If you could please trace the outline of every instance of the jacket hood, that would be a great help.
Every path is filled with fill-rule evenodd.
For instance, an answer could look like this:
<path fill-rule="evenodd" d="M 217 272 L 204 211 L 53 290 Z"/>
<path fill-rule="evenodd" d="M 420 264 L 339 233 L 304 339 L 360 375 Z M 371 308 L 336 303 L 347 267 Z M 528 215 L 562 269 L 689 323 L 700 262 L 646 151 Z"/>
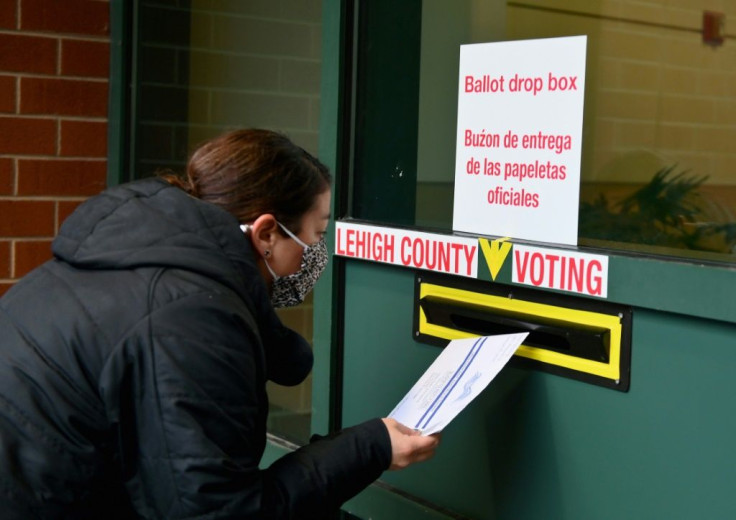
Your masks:
<path fill-rule="evenodd" d="M 93 270 L 127 270 L 146 267 L 178 268 L 196 272 L 229 287 L 243 298 L 258 323 L 269 366 L 269 378 L 282 384 L 297 384 L 311 371 L 312 359 L 311 347 L 297 333 L 283 326 L 273 310 L 264 280 L 258 270 L 250 241 L 243 234 L 235 217 L 214 205 L 192 197 L 161 179 L 151 178 L 111 188 L 81 204 L 64 222 L 51 248 L 56 258 L 78 269 Z"/>
<path fill-rule="evenodd" d="M 53 254 L 61 260 L 80 269 L 132 269 L 140 267 L 177 267 L 196 271 L 219 280 L 225 272 L 230 278 L 244 267 L 243 262 L 255 268 L 252 252 L 234 217 L 214 205 L 201 201 L 160 179 L 147 179 L 112 188 L 84 202 L 63 224 L 53 246 Z"/>

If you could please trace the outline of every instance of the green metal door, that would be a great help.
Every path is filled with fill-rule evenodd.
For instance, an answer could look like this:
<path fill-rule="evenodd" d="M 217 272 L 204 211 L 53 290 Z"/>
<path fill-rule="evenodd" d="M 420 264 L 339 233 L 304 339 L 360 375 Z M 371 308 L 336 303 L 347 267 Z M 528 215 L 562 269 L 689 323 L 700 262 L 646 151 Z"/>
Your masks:
<path fill-rule="evenodd" d="M 593 205 L 602 212 L 608 207 L 599 198 L 597 206 L 582 201 L 580 245 L 572 250 L 607 256 L 609 264 L 606 302 L 630 311 L 630 380 L 627 392 L 513 362 L 444 432 L 436 458 L 400 472 L 386 472 L 378 483 L 345 505 L 344 511 L 360 518 L 387 519 L 433 518 L 606 520 L 665 518 L 736 518 L 736 419 L 732 403 L 736 394 L 736 256 L 733 214 L 720 223 L 716 236 L 728 246 L 718 251 L 693 246 L 652 242 L 641 232 L 633 239 L 614 236 L 636 215 L 623 204 L 609 214 L 615 225 L 597 234 L 586 231 Z M 354 2 L 324 1 L 321 155 L 337 174 L 334 215 L 341 222 L 360 222 L 388 229 L 411 229 L 451 236 L 452 170 L 442 179 L 428 174 L 427 156 L 438 169 L 452 163 L 455 131 L 452 108 L 457 93 L 431 82 L 438 66 L 454 85 L 458 69 L 449 67 L 460 43 L 585 33 L 589 38 L 588 84 L 598 85 L 609 67 L 645 67 L 623 58 L 613 64 L 605 36 L 622 23 L 639 36 L 671 42 L 683 40 L 674 22 L 657 24 L 623 9 L 615 16 L 599 1 L 576 9 L 559 7 L 565 2 L 439 1 L 364 1 Z M 439 347 L 415 340 L 415 284 L 424 271 L 336 255 L 316 294 L 313 431 L 345 426 L 388 413 L 439 353 Z M 585 139 L 595 143 L 583 151 L 583 181 L 590 180 L 607 135 L 605 113 L 608 89 L 586 93 Z M 510 259 L 496 273 L 479 257 L 478 287 L 523 289 L 512 281 Z M 671 196 L 679 189 L 707 189 L 711 182 L 687 184 L 685 175 L 661 192 Z M 713 190 L 722 195 L 734 192 L 733 182 L 711 175 Z M 643 194 L 658 187 L 652 182 L 640 182 L 638 213 L 644 213 Z M 533 289 L 538 298 L 569 296 L 549 289 Z M 576 295 L 570 299 L 586 305 L 590 297 Z M 724 209 L 731 213 L 736 208 L 727 197 Z M 651 59 L 670 71 L 663 64 L 664 54 Z M 639 167 L 640 162 L 625 170 L 625 176 Z"/>

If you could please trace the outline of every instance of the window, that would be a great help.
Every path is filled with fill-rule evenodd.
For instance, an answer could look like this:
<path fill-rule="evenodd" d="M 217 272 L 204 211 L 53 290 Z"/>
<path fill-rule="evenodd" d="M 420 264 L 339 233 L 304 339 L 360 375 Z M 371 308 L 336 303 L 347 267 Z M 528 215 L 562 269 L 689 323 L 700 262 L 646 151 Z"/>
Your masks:
<path fill-rule="evenodd" d="M 174 3 L 161 0 L 142 0 L 137 3 L 133 17 L 137 38 L 133 45 L 132 84 L 128 166 L 123 181 L 152 175 L 161 170 L 183 171 L 189 153 L 197 144 L 226 130 L 244 127 L 263 127 L 283 132 L 308 151 L 316 154 L 318 145 L 319 95 L 321 64 L 321 2 L 317 0 L 286 4 L 281 2 L 213 2 L 201 0 Z M 268 391 L 270 402 L 269 431 L 297 442 L 307 442 L 310 432 L 311 404 L 311 375 L 303 384 L 288 388 L 269 383 Z M 284 323 L 312 341 L 312 302 L 311 297 L 299 307 L 278 310 Z"/>
<path fill-rule="evenodd" d="M 736 50 L 732 36 L 704 42 L 702 27 L 711 16 L 691 2 L 642 5 L 623 0 L 579 2 L 556 0 L 503 1 L 499 0 L 419 0 L 404 2 L 360 2 L 357 52 L 352 216 L 387 223 L 450 231 L 452 218 L 459 48 L 460 44 L 587 34 L 588 40 L 578 244 L 584 246 L 727 263 L 736 262 L 736 126 Z M 736 7 L 722 4 L 727 16 L 736 16 Z"/>

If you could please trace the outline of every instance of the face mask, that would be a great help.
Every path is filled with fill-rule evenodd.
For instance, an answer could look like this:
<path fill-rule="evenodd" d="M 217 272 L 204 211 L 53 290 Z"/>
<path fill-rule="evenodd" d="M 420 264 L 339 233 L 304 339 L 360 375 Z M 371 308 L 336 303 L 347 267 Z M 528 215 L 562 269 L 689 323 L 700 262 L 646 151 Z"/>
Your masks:
<path fill-rule="evenodd" d="M 271 302 L 273 306 L 278 308 L 295 306 L 303 302 L 307 294 L 311 291 L 327 265 L 329 256 L 324 238 L 312 245 L 307 245 L 283 225 L 277 222 L 281 229 L 304 249 L 300 270 L 296 273 L 282 277 L 276 274 L 264 258 L 265 264 L 273 279 Z M 246 230 L 249 226 L 241 226 L 241 229 Z"/>

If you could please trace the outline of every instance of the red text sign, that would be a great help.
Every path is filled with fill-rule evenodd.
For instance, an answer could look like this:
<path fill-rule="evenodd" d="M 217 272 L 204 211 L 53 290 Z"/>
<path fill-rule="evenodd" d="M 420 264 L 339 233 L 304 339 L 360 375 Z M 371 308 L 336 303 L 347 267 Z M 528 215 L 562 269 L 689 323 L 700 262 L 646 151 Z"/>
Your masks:
<path fill-rule="evenodd" d="M 538 287 L 579 293 L 603 298 L 607 298 L 608 272 L 608 257 L 604 256 L 549 249 L 541 249 L 518 245 L 513 246 L 513 258 L 512 281 L 516 283 Z"/>
<path fill-rule="evenodd" d="M 476 239 L 450 236 L 342 222 L 337 222 L 335 254 L 341 256 L 369 260 L 377 262 L 471 277 L 477 277 L 478 244 Z"/>

